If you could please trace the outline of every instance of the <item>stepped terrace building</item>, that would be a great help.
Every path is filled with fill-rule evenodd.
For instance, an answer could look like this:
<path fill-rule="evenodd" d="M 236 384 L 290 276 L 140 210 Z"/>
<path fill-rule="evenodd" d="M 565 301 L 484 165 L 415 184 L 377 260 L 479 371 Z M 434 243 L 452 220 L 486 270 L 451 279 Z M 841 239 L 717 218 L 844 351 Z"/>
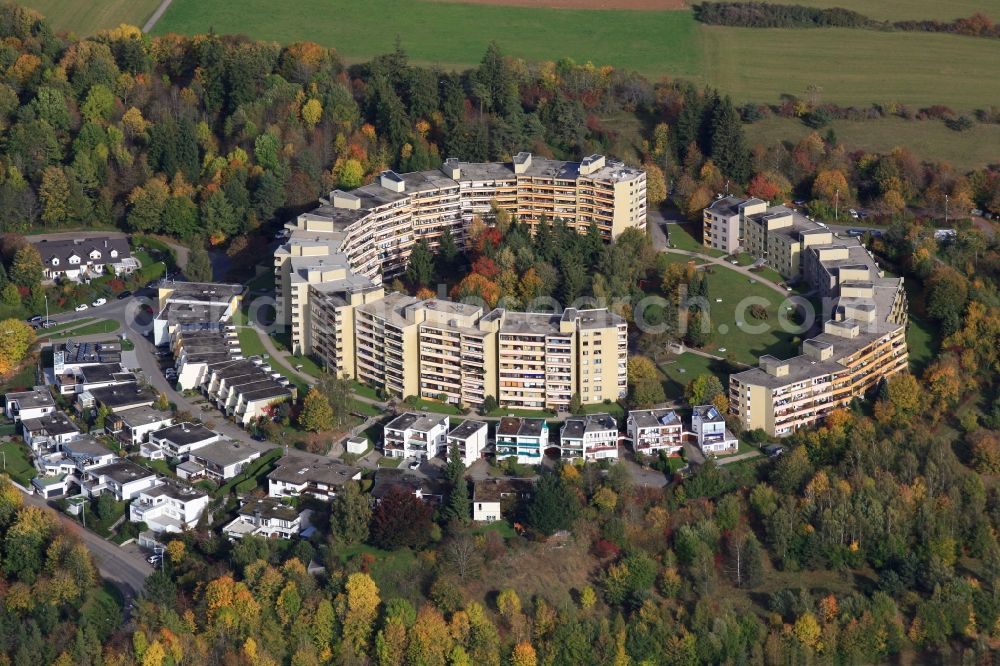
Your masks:
<path fill-rule="evenodd" d="M 847 406 L 853 399 L 863 397 L 882 380 L 907 369 L 908 356 L 905 335 L 907 321 L 906 298 L 902 278 L 886 278 L 869 253 L 857 239 L 838 239 L 834 242 L 807 247 L 802 256 L 803 274 L 824 299 L 832 299 L 831 316 L 824 322 L 821 333 L 803 342 L 801 355 L 782 360 L 769 355 L 760 358 L 759 367 L 732 375 L 729 388 L 731 412 L 740 418 L 746 429 L 762 428 L 771 435 L 784 436 L 802 426 L 821 421 L 831 410 Z"/>
<path fill-rule="evenodd" d="M 593 224 L 607 241 L 630 228 L 644 229 L 646 217 L 646 172 L 594 154 L 577 163 L 549 160 L 521 152 L 511 162 L 469 163 L 449 158 L 438 170 L 401 174 L 386 170 L 372 183 L 349 192 L 335 190 L 312 211 L 302 214 L 291 225 L 288 239 L 274 254 L 277 320 L 290 328 L 293 352 L 310 352 L 310 309 L 315 297 L 310 285 L 333 283 L 319 293 L 332 293 L 336 299 L 374 290 L 385 280 L 403 273 L 413 244 L 422 239 L 434 250 L 447 230 L 460 245 L 465 242 L 467 227 L 474 218 L 488 215 L 494 206 L 515 215 L 520 222 L 534 227 L 542 220 L 562 220 L 567 226 L 584 234 Z"/>

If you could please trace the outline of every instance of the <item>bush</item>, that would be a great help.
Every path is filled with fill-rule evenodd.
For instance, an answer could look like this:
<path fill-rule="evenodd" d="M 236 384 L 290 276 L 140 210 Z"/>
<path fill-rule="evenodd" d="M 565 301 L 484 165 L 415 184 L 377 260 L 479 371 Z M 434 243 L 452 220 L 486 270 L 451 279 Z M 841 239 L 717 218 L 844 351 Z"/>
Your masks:
<path fill-rule="evenodd" d="M 247 479 L 236 484 L 235 489 L 238 494 L 245 494 L 251 492 L 256 489 L 257 485 L 256 479 L 252 478 L 251 479 Z"/>

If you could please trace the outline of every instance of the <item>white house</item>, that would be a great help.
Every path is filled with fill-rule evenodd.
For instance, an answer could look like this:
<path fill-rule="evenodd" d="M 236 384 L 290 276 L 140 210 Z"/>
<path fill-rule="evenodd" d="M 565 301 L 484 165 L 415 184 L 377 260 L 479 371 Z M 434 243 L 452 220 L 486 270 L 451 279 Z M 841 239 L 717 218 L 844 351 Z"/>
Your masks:
<path fill-rule="evenodd" d="M 187 453 L 187 462 L 192 462 L 201 467 L 200 471 L 192 475 L 188 473 L 187 478 L 194 478 L 201 476 L 220 482 L 233 478 L 242 472 L 244 468 L 261 456 L 265 448 L 250 443 L 226 439 L 222 439 Z M 180 468 L 178 468 L 178 476 L 182 475 Z"/>
<path fill-rule="evenodd" d="M 60 411 L 54 411 L 39 417 L 22 419 L 21 424 L 24 441 L 36 454 L 51 449 L 58 449 L 59 446 L 76 438 L 80 435 L 80 430 L 66 414 Z"/>
<path fill-rule="evenodd" d="M 42 240 L 34 244 L 42 259 L 44 274 L 47 279 L 61 278 L 77 281 L 103 275 L 105 271 L 117 274 L 131 273 L 140 267 L 139 261 L 132 258 L 127 238 L 96 237 L 94 238 L 77 238 L 62 240 Z"/>
<path fill-rule="evenodd" d="M 33 479 L 32 483 L 41 495 L 48 498 L 67 494 L 73 485 L 80 485 L 85 474 L 88 470 L 111 464 L 118 458 L 115 454 L 90 436 L 80 436 L 60 444 L 48 453 L 36 454 L 35 465 L 40 474 Z"/>
<path fill-rule="evenodd" d="M 159 410 L 152 407 L 140 407 L 117 414 L 113 414 L 106 419 L 105 428 L 108 432 L 114 435 L 125 445 L 138 445 L 145 442 L 150 433 L 161 430 L 171 424 L 173 420 L 171 413 Z"/>
<path fill-rule="evenodd" d="M 383 428 L 383 451 L 385 456 L 397 458 L 415 458 L 423 460 L 432 458 L 444 452 L 446 447 L 449 423 L 447 415 L 404 413 L 394 419 Z"/>
<path fill-rule="evenodd" d="M 549 445 L 549 429 L 545 419 L 516 417 L 503 417 L 497 425 L 496 436 L 496 460 L 501 460 L 513 457 L 520 463 L 531 464 L 536 464 L 540 463 L 545 450 Z"/>
<path fill-rule="evenodd" d="M 144 490 L 153 487 L 157 482 L 157 476 L 155 472 L 126 460 L 118 460 L 107 465 L 90 469 L 85 472 L 81 481 L 81 488 L 84 494 L 95 498 L 103 492 L 111 492 L 118 501 L 127 501 L 132 499 Z"/>
<path fill-rule="evenodd" d="M 447 450 L 449 454 L 453 446 L 457 446 L 463 463 L 468 466 L 483 456 L 487 441 L 488 426 L 485 422 L 466 419 L 448 433 Z"/>
<path fill-rule="evenodd" d="M 149 432 L 149 443 L 161 449 L 165 456 L 173 458 L 181 456 L 221 440 L 220 434 L 207 428 L 203 425 L 186 422 L 176 424 Z"/>
<path fill-rule="evenodd" d="M 564 423 L 560 431 L 560 457 L 567 459 L 582 459 L 586 461 L 618 457 L 618 430 L 616 420 L 608 414 L 602 413 L 569 418 Z"/>
<path fill-rule="evenodd" d="M 202 491 L 172 480 L 161 480 L 158 484 L 141 491 L 129 507 L 129 518 L 131 522 L 145 522 L 151 531 L 158 533 L 167 532 L 181 532 L 192 527 L 197 523 L 209 502 L 209 496 Z"/>
<path fill-rule="evenodd" d="M 518 502 L 529 497 L 533 489 L 533 484 L 530 479 L 508 478 L 489 478 L 475 481 L 472 501 L 473 511 L 473 520 L 479 522 L 494 522 L 502 519 L 505 513 L 509 513 L 515 510 Z"/>
<path fill-rule="evenodd" d="M 308 515 L 280 502 L 273 498 L 259 498 L 248 501 L 240 508 L 238 517 L 223 527 L 223 534 L 234 540 L 249 535 L 262 536 L 266 538 L 282 538 L 289 539 L 297 536 L 309 526 Z"/>
<path fill-rule="evenodd" d="M 277 461 L 275 469 L 268 475 L 268 496 L 275 498 L 293 498 L 308 494 L 325 501 L 332 499 L 343 484 L 349 481 L 357 481 L 361 479 L 361 469 L 342 464 L 328 457 L 299 452 L 294 452 L 284 456 Z"/>
<path fill-rule="evenodd" d="M 666 409 L 630 410 L 627 422 L 627 431 L 635 452 L 649 455 L 664 451 L 669 455 L 679 454 L 683 448 L 683 424 L 681 418 L 675 411 Z"/>
<path fill-rule="evenodd" d="M 704 454 L 729 452 L 738 449 L 738 440 L 726 428 L 725 419 L 715 406 L 709 405 L 703 405 L 693 407 L 692 422 L 692 428 L 697 437 L 698 444 Z"/>
<path fill-rule="evenodd" d="M 56 407 L 54 398 L 48 388 L 44 386 L 35 386 L 32 390 L 21 392 L 10 392 L 5 395 L 5 415 L 10 419 L 16 422 L 25 419 L 39 418 L 55 411 Z"/>

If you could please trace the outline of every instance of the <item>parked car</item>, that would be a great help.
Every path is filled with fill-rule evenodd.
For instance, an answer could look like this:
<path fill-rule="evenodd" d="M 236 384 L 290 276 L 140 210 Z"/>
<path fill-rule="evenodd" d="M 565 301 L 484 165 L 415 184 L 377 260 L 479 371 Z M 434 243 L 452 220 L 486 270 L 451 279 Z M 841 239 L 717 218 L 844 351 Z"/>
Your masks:
<path fill-rule="evenodd" d="M 982 216 L 982 210 L 973 208 L 969 213 L 973 216 Z"/>
<path fill-rule="evenodd" d="M 859 237 L 864 235 L 865 231 L 861 229 L 852 228 L 847 231 L 847 235 L 851 237 Z"/>
<path fill-rule="evenodd" d="M 122 300 L 132 296 L 133 292 L 129 290 L 128 290 L 121 292 L 117 297 L 118 300 Z"/>
<path fill-rule="evenodd" d="M 42 328 L 50 328 L 56 325 L 56 323 L 49 320 L 46 320 L 41 324 Z"/>
<path fill-rule="evenodd" d="M 75 309 L 75 311 L 80 312 L 87 310 L 89 306 L 86 304 L 79 304 Z"/>
<path fill-rule="evenodd" d="M 783 454 L 785 450 L 785 447 L 778 445 L 770 445 L 762 447 L 762 452 L 770 458 L 776 458 Z"/>
<path fill-rule="evenodd" d="M 415 460 L 408 465 L 408 469 L 411 470 L 415 470 L 419 469 L 420 465 L 420 461 L 416 460 Z"/>
<path fill-rule="evenodd" d="M 858 219 L 859 217 L 858 211 L 854 209 L 850 209 L 849 211 L 850 217 L 854 219 Z"/>
<path fill-rule="evenodd" d="M 37 315 L 27 320 L 28 323 L 36 326 L 42 322 L 43 321 L 43 317 L 39 315 Z"/>
<path fill-rule="evenodd" d="M 107 299 L 102 297 L 97 299 L 92 303 L 93 308 L 94 307 L 98 307 L 103 305 L 107 303 Z"/>
<path fill-rule="evenodd" d="M 148 563 L 155 566 L 162 560 L 162 556 L 158 554 L 147 556 L 146 560 Z"/>

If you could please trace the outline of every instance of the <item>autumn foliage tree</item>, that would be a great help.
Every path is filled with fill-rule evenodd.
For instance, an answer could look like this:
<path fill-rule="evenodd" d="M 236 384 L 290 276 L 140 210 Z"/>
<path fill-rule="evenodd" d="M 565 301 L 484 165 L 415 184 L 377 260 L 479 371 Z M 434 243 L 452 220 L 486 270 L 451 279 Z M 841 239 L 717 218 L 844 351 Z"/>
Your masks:
<path fill-rule="evenodd" d="M 391 488 L 378 504 L 373 512 L 370 527 L 370 540 L 374 545 L 391 550 L 405 547 L 416 548 L 421 547 L 429 542 L 432 510 L 429 505 L 404 488 L 397 486 Z"/>

